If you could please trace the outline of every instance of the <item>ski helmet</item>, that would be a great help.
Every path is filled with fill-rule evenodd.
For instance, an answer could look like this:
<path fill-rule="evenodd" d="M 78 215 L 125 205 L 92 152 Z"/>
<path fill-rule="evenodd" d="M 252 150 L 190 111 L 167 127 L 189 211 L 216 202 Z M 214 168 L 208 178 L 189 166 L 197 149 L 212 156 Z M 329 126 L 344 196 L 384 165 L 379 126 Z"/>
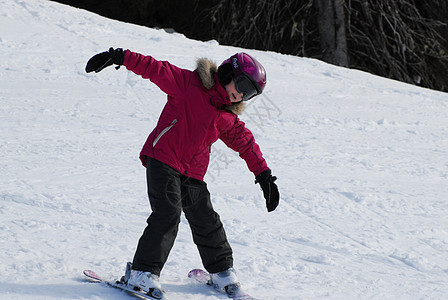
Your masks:
<path fill-rule="evenodd" d="M 224 61 L 222 63 L 218 69 L 218 74 L 221 84 L 224 85 L 229 83 L 232 78 L 235 82 L 236 87 L 239 92 L 244 94 L 243 99 L 247 101 L 253 97 L 261 94 L 265 87 L 266 83 L 266 72 L 263 66 L 256 59 L 245 53 L 237 53 Z"/>

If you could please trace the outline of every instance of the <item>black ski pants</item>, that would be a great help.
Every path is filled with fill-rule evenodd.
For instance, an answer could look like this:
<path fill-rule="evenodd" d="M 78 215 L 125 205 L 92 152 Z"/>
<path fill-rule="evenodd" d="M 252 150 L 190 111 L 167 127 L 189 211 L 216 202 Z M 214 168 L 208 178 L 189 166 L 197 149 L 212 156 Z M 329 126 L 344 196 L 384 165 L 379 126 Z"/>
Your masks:
<path fill-rule="evenodd" d="M 232 250 L 228 242 L 220 217 L 213 209 L 206 183 L 203 181 L 188 177 L 183 175 L 169 166 L 155 159 L 147 157 L 147 180 L 149 200 L 152 212 L 147 220 L 147 225 L 139 241 L 133 262 L 133 270 L 149 271 L 154 274 L 159 275 L 167 259 L 176 238 L 182 210 L 189 223 L 192 233 L 194 242 L 197 246 L 205 269 L 209 272 L 214 273 L 225 270 L 233 266 Z"/>

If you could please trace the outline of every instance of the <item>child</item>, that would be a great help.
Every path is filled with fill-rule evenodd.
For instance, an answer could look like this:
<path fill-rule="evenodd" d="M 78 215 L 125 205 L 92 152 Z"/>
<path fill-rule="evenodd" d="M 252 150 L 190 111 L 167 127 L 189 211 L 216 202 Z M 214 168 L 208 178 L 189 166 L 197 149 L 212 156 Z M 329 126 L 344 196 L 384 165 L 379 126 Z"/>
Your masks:
<path fill-rule="evenodd" d="M 182 210 L 190 225 L 194 242 L 197 246 L 205 269 L 211 274 L 212 283 L 223 290 L 239 286 L 233 267 L 232 251 L 219 216 L 213 209 L 206 183 L 203 181 L 209 162 L 209 155 L 212 144 L 219 138 L 229 147 L 239 153 L 255 176 L 262 189 L 268 212 L 274 211 L 279 202 L 279 192 L 275 183 L 276 177 L 272 175 L 252 134 L 238 117 L 244 108 L 244 102 L 262 93 L 266 83 L 266 75 L 264 67 L 256 60 L 246 53 L 237 53 L 226 60 L 218 67 L 206 58 L 198 60 L 197 69 L 192 71 L 179 68 L 165 61 L 159 61 L 150 56 L 146 56 L 127 50 L 111 48 L 107 51 L 93 56 L 87 63 L 86 72 L 98 72 L 111 64 L 123 65 L 129 70 L 156 84 L 167 96 L 167 102 L 154 129 L 150 134 L 140 154 L 140 158 L 147 171 L 148 194 L 152 212 L 147 221 L 147 226 L 139 241 L 132 265 L 128 263 L 125 278 L 128 285 L 146 292 L 161 295 L 161 287 L 158 278 L 176 238 Z"/>

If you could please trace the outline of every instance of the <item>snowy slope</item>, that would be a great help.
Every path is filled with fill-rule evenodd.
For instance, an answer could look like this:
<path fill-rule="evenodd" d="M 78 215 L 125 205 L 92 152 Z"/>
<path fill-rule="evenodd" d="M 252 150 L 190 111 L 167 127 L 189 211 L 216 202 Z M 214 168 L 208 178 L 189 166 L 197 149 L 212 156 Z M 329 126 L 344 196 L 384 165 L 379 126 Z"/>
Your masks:
<path fill-rule="evenodd" d="M 250 104 L 241 118 L 253 132 L 277 180 L 281 194 L 281 204 L 275 212 L 267 214 L 260 189 L 241 159 L 221 143 L 214 145 L 207 181 L 216 211 L 220 213 L 235 253 L 235 267 L 246 290 L 261 299 L 446 299 L 448 290 L 448 94 L 420 88 L 353 70 L 336 67 L 314 60 L 245 49 L 264 64 L 269 76 L 265 94 Z M 128 48 L 193 70 L 198 57 L 209 57 L 219 62 L 241 49 L 221 46 L 214 41 L 202 42 L 187 39 L 183 36 L 106 19 L 85 11 L 44 0 L 0 0 L 0 275 L 0 299 L 133 299 L 126 294 L 84 281 L 81 270 L 91 268 L 109 278 L 121 276 L 127 260 L 131 260 L 149 211 L 146 194 L 145 171 L 138 159 L 139 150 L 156 122 L 166 97 L 152 83 L 122 69 L 109 68 L 97 74 L 85 74 L 84 65 L 91 56 L 112 46 Z M 192 283 L 185 277 L 190 268 L 202 267 L 187 224 L 183 218 L 177 241 L 160 280 L 172 299 L 221 299 L 206 288 Z"/>

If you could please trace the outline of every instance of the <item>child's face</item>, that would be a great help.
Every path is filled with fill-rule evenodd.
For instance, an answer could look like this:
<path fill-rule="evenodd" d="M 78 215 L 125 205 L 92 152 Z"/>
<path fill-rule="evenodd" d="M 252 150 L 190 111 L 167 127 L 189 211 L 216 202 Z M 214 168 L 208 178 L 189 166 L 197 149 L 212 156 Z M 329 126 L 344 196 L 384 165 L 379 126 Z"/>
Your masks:
<path fill-rule="evenodd" d="M 225 88 L 228 94 L 231 101 L 232 102 L 238 102 L 242 101 L 243 97 L 243 93 L 239 93 L 236 89 L 235 83 L 233 79 L 232 79 L 230 83 L 225 86 Z"/>

